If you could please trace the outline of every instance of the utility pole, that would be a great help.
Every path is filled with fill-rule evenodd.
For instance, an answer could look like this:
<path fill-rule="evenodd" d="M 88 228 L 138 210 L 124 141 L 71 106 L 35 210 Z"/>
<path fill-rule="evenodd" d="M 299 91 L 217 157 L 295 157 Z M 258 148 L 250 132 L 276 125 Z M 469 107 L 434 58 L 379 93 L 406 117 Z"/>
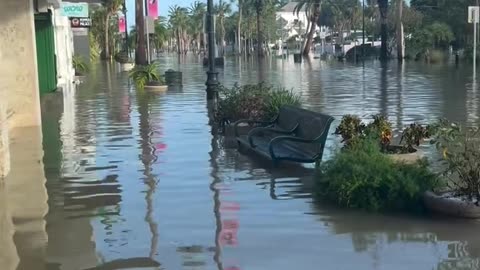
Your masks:
<path fill-rule="evenodd" d="M 215 34 L 213 14 L 214 13 L 213 6 L 213 0 L 207 0 L 207 20 L 208 42 L 208 63 L 209 69 L 207 72 L 207 79 L 206 83 L 207 89 L 206 88 L 207 94 L 207 100 L 212 100 L 216 99 L 218 94 L 217 91 L 218 81 L 217 77 L 218 73 L 215 68 Z"/>
<path fill-rule="evenodd" d="M 474 27 L 473 40 L 473 72 L 475 75 L 476 71 L 476 63 L 477 43 L 477 23 L 479 23 L 480 7 L 476 6 L 469 6 L 468 9 L 468 21 L 469 23 L 473 23 Z"/>
<path fill-rule="evenodd" d="M 362 0 L 362 61 L 364 61 L 365 57 L 365 0 Z"/>

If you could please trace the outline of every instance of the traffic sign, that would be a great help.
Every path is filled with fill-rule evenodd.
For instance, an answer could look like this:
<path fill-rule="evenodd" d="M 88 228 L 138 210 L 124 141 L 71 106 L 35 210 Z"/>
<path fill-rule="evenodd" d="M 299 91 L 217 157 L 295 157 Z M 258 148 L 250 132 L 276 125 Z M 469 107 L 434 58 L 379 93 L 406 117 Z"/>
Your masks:
<path fill-rule="evenodd" d="M 469 6 L 468 9 L 468 23 L 479 23 L 480 7 L 478 6 Z"/>

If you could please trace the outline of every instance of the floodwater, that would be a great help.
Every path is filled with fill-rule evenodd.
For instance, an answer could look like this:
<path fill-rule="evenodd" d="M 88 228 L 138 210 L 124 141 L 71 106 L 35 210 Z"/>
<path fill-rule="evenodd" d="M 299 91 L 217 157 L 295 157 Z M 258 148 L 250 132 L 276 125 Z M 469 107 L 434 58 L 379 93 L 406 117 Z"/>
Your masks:
<path fill-rule="evenodd" d="M 162 71 L 171 68 L 183 71 L 184 86 L 165 93 L 137 93 L 127 79 L 127 75 L 114 66 L 98 66 L 88 80 L 75 89 L 67 86 L 65 92 L 43 96 L 43 139 L 44 157 L 33 177 L 24 180 L 29 188 L 12 199 L 0 192 L 1 205 L 12 205 L 13 210 L 0 211 L 0 244 L 0 269 L 52 270 L 169 269 L 267 270 L 314 269 L 364 270 L 375 269 L 480 269 L 480 223 L 476 221 L 402 215 L 384 215 L 341 209 L 328 205 L 315 205 L 311 196 L 312 168 L 290 166 L 273 170 L 269 163 L 225 147 L 224 138 L 212 132 L 205 97 L 205 71 L 199 59 L 191 56 L 179 59 L 175 56 L 160 57 Z M 357 65 L 313 60 L 299 64 L 279 59 L 263 62 L 228 59 L 225 68 L 219 70 L 220 81 L 229 86 L 237 82 L 243 84 L 263 80 L 290 88 L 302 95 L 306 108 L 334 115 L 338 121 L 343 113 L 357 114 L 366 118 L 375 113 L 386 113 L 398 128 L 413 121 L 426 122 L 442 117 L 470 124 L 477 123 L 480 112 L 478 91 L 470 69 L 445 65 L 433 66 L 411 63 L 401 66 L 391 62 L 387 67 L 374 62 Z M 326 159 L 335 147 L 336 140 L 330 136 Z M 25 205 L 29 212 L 22 217 L 22 207 L 15 209 L 15 204 Z M 11 182 L 23 172 L 15 168 Z"/>

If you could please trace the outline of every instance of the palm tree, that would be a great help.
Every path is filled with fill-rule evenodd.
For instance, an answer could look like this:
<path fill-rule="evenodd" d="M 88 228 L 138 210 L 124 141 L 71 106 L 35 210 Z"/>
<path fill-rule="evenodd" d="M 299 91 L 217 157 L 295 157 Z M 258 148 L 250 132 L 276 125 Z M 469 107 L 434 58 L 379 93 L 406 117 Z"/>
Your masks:
<path fill-rule="evenodd" d="M 196 38 L 196 48 L 199 53 L 200 50 L 200 45 L 202 42 L 203 37 L 204 21 L 204 16 L 206 13 L 206 4 L 198 1 L 196 1 L 191 5 L 189 10 L 191 15 L 192 31 L 194 35 Z M 203 44 L 205 45 L 207 41 L 203 40 Z"/>
<path fill-rule="evenodd" d="M 242 27 L 241 29 L 243 10 L 243 0 L 238 0 L 238 16 L 237 23 L 236 42 L 236 53 L 240 56 L 242 52 L 241 47 L 241 33 Z"/>
<path fill-rule="evenodd" d="M 265 55 L 264 45 L 265 41 L 264 24 L 264 20 L 263 15 L 265 8 L 266 4 L 271 0 L 248 0 L 251 2 L 248 4 L 253 4 L 253 5 L 255 9 L 256 16 L 257 36 L 257 51 L 258 57 L 264 57 Z"/>
<path fill-rule="evenodd" d="M 186 30 L 188 23 L 188 9 L 175 5 L 170 7 L 169 11 L 169 15 L 170 19 L 169 21 L 173 29 L 177 42 L 177 49 L 178 55 L 185 51 L 186 47 L 185 40 Z"/>
<path fill-rule="evenodd" d="M 244 50 L 247 55 L 251 55 L 250 54 L 254 48 L 253 47 L 253 35 L 258 29 L 256 26 L 256 20 L 255 22 L 256 12 L 256 8 L 251 3 L 253 2 L 245 2 L 248 1 L 253 1 L 251 0 L 242 0 L 244 1 L 243 12 L 244 14 L 247 19 L 243 21 L 242 31 L 245 38 L 245 46 Z"/>
<path fill-rule="evenodd" d="M 110 49 L 110 39 L 109 34 L 110 22 L 111 16 L 112 16 L 118 12 L 121 8 L 123 4 L 123 0 L 103 0 L 103 7 L 104 5 L 106 12 L 105 16 L 104 33 L 104 37 L 105 41 L 104 55 L 105 59 L 109 59 L 111 58 Z"/>
<path fill-rule="evenodd" d="M 381 39 L 381 43 L 380 60 L 387 60 L 388 56 L 388 50 L 387 46 L 388 38 L 388 0 L 377 0 L 380 13 L 380 23 L 381 27 L 380 31 Z"/>
<path fill-rule="evenodd" d="M 129 32 L 128 41 L 127 40 L 129 48 L 131 51 L 135 50 L 136 45 L 137 41 L 137 35 L 136 26 L 132 26 Z"/>
<path fill-rule="evenodd" d="M 309 21 L 310 28 L 308 30 L 307 39 L 303 51 L 303 55 L 308 56 L 311 50 L 312 45 L 313 41 L 313 36 L 315 32 L 320 15 L 322 0 L 302 0 L 295 6 L 294 11 L 299 15 L 300 11 L 304 10 Z"/>
<path fill-rule="evenodd" d="M 136 64 L 140 65 L 144 65 L 147 64 L 145 37 L 144 17 L 143 4 L 143 0 L 135 0 L 135 4 L 136 26 L 137 37 L 136 60 Z"/>
<path fill-rule="evenodd" d="M 168 28 L 166 23 L 167 21 L 165 17 L 160 17 L 155 21 L 154 30 L 154 34 L 152 40 L 154 44 L 157 51 L 163 48 L 165 43 L 168 39 L 169 34 L 168 32 Z"/>
<path fill-rule="evenodd" d="M 219 20 L 218 21 L 220 27 L 220 31 L 219 36 L 220 34 L 221 52 L 221 56 L 225 55 L 224 54 L 225 46 L 225 15 L 231 13 L 231 6 L 230 4 L 223 1 L 224 0 L 219 0 L 219 4 L 215 6 L 215 12 L 218 16 Z"/>

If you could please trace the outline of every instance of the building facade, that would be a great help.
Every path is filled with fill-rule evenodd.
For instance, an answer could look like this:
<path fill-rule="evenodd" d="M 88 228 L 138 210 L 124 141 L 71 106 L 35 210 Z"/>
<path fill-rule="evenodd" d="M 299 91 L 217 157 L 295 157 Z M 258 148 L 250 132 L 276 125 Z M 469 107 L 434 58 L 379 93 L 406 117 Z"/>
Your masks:
<path fill-rule="evenodd" d="M 72 65 L 73 49 L 73 38 L 68 18 L 61 16 L 60 10 L 61 6 L 61 0 L 2 0 L 0 4 L 0 15 L 2 19 L 0 23 L 0 60 L 1 64 L 0 69 L 0 123 L 0 179 L 4 178 L 10 170 L 10 145 L 12 141 L 11 133 L 24 128 L 37 128 L 41 137 L 41 125 L 40 94 L 56 91 L 59 87 L 74 80 L 74 73 Z"/>

